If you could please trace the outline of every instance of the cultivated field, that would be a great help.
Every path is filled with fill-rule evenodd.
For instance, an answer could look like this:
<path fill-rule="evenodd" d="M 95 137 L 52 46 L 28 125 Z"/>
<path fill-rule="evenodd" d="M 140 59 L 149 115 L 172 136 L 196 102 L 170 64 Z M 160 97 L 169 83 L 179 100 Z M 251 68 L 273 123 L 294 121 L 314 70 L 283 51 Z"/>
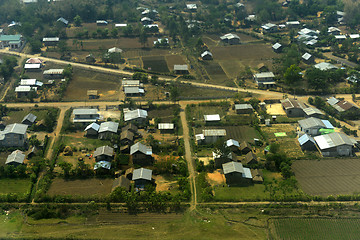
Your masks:
<path fill-rule="evenodd" d="M 20 194 L 29 192 L 30 190 L 31 183 L 30 179 L 0 179 L 0 194 L 16 193 L 20 193 Z"/>
<path fill-rule="evenodd" d="M 234 86 L 234 82 L 228 78 L 223 69 L 217 62 L 204 62 L 203 65 L 210 78 L 209 82 L 215 84 L 223 85 L 228 86 Z"/>
<path fill-rule="evenodd" d="M 148 116 L 150 119 L 153 118 L 160 118 L 162 122 L 166 123 L 167 122 L 171 122 L 174 116 L 174 112 L 176 108 L 176 106 L 171 106 L 164 108 L 160 108 L 151 110 L 148 112 Z"/>
<path fill-rule="evenodd" d="M 227 134 L 225 138 L 228 139 L 234 139 L 240 142 L 245 141 L 249 142 L 253 142 L 255 138 L 259 138 L 259 133 L 253 128 L 249 126 L 215 126 L 213 127 L 205 127 L 205 129 L 225 129 Z M 196 134 L 201 133 L 203 128 L 197 128 L 195 131 Z"/>
<path fill-rule="evenodd" d="M 307 160 L 300 160 L 294 161 L 292 168 L 299 183 L 302 190 L 306 193 L 312 195 L 319 195 L 325 197 L 331 195 L 335 196 L 338 195 L 345 195 L 357 193 L 360 193 L 360 177 L 359 175 L 360 163 L 359 159 L 345 159 L 340 159 Z"/>
<path fill-rule="evenodd" d="M 153 56 L 151 57 L 142 57 L 143 64 L 143 68 L 147 70 L 158 72 L 169 72 L 166 61 L 164 56 Z"/>
<path fill-rule="evenodd" d="M 36 121 L 40 121 L 43 120 L 48 113 L 48 111 L 47 109 L 43 107 L 39 108 L 31 108 L 27 107 L 22 109 L 17 109 L 14 111 L 10 111 L 7 116 L 3 118 L 5 120 L 6 124 L 18 123 L 22 123 L 21 122 L 26 115 L 30 113 L 31 113 L 38 117 L 37 118 Z"/>
<path fill-rule="evenodd" d="M 120 76 L 84 70 L 82 69 L 74 69 L 73 79 L 70 82 L 65 93 L 64 98 L 65 101 L 72 101 L 81 100 L 83 101 L 88 99 L 87 90 L 97 90 L 101 100 L 119 100 L 120 80 Z"/>
<path fill-rule="evenodd" d="M 293 240 L 308 240 L 341 239 L 358 239 L 360 235 L 360 228 L 358 227 L 360 223 L 360 219 L 347 219 L 313 218 L 283 218 L 281 219 L 274 219 L 270 220 L 271 231 L 273 236 L 275 239 L 284 240 L 292 239 Z"/>
<path fill-rule="evenodd" d="M 65 180 L 61 178 L 55 178 L 53 181 L 47 194 L 52 195 L 64 195 L 83 196 L 102 195 L 106 195 L 110 193 L 113 183 L 113 179 L 100 179 L 94 178 L 83 180 Z"/>

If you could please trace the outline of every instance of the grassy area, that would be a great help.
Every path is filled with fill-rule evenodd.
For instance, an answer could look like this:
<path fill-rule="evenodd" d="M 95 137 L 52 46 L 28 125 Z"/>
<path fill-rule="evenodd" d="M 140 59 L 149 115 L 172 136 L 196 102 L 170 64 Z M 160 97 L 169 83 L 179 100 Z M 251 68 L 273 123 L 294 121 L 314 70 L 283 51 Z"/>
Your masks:
<path fill-rule="evenodd" d="M 72 147 L 81 148 L 94 149 L 101 146 L 108 145 L 110 144 L 110 141 L 97 139 L 83 137 L 83 136 L 78 137 L 77 135 L 81 135 L 81 133 L 78 134 L 73 136 L 64 136 L 63 138 L 63 142 L 64 144 Z"/>
<path fill-rule="evenodd" d="M 268 192 L 264 192 L 265 188 L 266 187 L 262 184 L 254 184 L 254 185 L 246 187 L 226 187 L 220 186 L 214 187 L 215 194 L 214 199 L 217 201 L 234 201 L 249 200 L 253 201 L 265 199 L 269 198 L 269 194 Z"/>
<path fill-rule="evenodd" d="M 0 232 L 0 237 L 8 237 L 17 232 L 16 237 L 23 238 L 50 238 L 99 239 L 119 239 L 119 235 L 123 239 L 227 239 L 234 239 L 255 240 L 266 239 L 266 231 L 264 219 L 258 209 L 248 209 L 244 210 L 234 209 L 225 209 L 220 211 L 199 209 L 195 214 L 190 213 L 180 214 L 154 214 L 147 213 L 132 215 L 102 210 L 96 215 L 87 218 L 83 217 L 75 217 L 63 219 L 58 219 L 28 220 L 30 224 L 22 224 L 23 219 L 19 212 L 10 213 L 10 217 L 3 215 L 0 216 L 0 229 L 5 230 Z M 246 224 L 250 216 L 257 218 L 262 218 L 258 222 L 260 226 Z"/>
<path fill-rule="evenodd" d="M 183 99 L 195 99 L 204 98 L 202 99 L 210 98 L 208 99 L 219 97 L 230 98 L 234 97 L 236 93 L 229 91 L 216 90 L 216 89 L 201 88 L 195 87 L 191 85 L 182 84 L 178 86 L 178 87 L 180 94 L 180 98 Z M 246 94 L 245 93 L 241 93 L 245 98 Z"/>
<path fill-rule="evenodd" d="M 55 109 L 57 108 L 52 108 L 41 107 L 37 108 L 28 108 L 18 109 L 10 111 L 9 112 L 7 116 L 8 118 L 6 121 L 7 124 L 16 123 L 21 123 L 21 122 L 26 115 L 30 113 L 34 114 L 38 118 L 35 120 L 39 121 L 43 120 L 48 113 L 49 109 Z"/>
<path fill-rule="evenodd" d="M 0 194 L 17 193 L 26 193 L 31 190 L 30 189 L 31 183 L 30 179 L 0 179 Z"/>
<path fill-rule="evenodd" d="M 360 223 L 360 219 L 339 219 L 309 218 L 285 218 L 283 219 L 275 219 L 271 220 L 271 224 L 273 232 L 275 239 L 282 239 L 305 240 L 309 239 L 313 240 L 320 239 L 357 239 L 360 235 L 360 230 L 358 227 Z"/>

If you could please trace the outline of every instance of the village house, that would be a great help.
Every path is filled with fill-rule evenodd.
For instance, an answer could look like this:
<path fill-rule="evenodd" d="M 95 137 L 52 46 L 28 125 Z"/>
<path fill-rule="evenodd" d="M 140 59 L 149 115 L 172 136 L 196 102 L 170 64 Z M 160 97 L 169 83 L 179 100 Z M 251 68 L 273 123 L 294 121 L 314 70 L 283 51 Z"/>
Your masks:
<path fill-rule="evenodd" d="M 67 26 L 69 22 L 69 21 L 62 17 L 61 17 L 57 19 L 57 23 L 58 22 L 62 23 Z"/>
<path fill-rule="evenodd" d="M 33 115 L 35 114 L 30 113 L 26 115 L 23 119 L 21 123 L 29 126 L 32 126 L 35 122 L 37 118 L 37 116 Z"/>
<path fill-rule="evenodd" d="M 108 53 L 111 53 L 109 54 L 114 53 L 121 53 L 124 51 L 122 49 L 115 47 L 108 49 Z"/>
<path fill-rule="evenodd" d="M 264 72 L 260 73 L 254 74 L 253 78 L 255 82 L 256 82 L 258 86 L 264 86 L 268 88 L 271 87 L 275 86 L 275 84 L 276 84 L 274 79 L 275 77 L 273 73 L 271 72 Z"/>
<path fill-rule="evenodd" d="M 134 181 L 135 188 L 139 189 L 144 190 L 146 185 L 154 184 L 154 180 L 152 178 L 152 171 L 153 170 L 144 168 L 134 169 L 132 176 L 132 181 Z"/>
<path fill-rule="evenodd" d="M 41 70 L 41 66 L 42 66 L 40 63 L 34 64 L 35 63 L 31 64 L 26 63 L 25 65 L 24 63 L 24 67 L 25 71 L 30 72 L 40 71 Z"/>
<path fill-rule="evenodd" d="M 55 78 L 56 79 L 62 78 L 63 76 L 64 69 L 48 69 L 50 70 L 46 70 L 43 72 L 43 76 L 46 78 L 51 79 Z"/>
<path fill-rule="evenodd" d="M 298 141 L 302 150 L 305 151 L 303 150 L 311 151 L 315 151 L 316 149 L 316 143 L 314 139 L 310 135 L 306 134 L 305 134 L 298 138 Z"/>
<path fill-rule="evenodd" d="M 341 30 L 335 27 L 329 27 L 327 32 L 328 32 L 329 35 L 335 35 L 333 36 L 337 35 L 340 35 L 341 31 Z"/>
<path fill-rule="evenodd" d="M 339 100 L 333 97 L 332 97 L 327 100 L 327 103 L 337 110 L 337 111 L 341 113 L 341 112 L 352 111 L 359 111 L 359 108 L 354 104 L 350 102 L 343 100 Z"/>
<path fill-rule="evenodd" d="M 139 125 L 143 125 L 146 124 L 147 120 L 147 118 L 148 114 L 146 110 L 138 109 L 130 111 L 124 111 L 124 121 L 126 122 L 130 122 L 135 123 Z"/>
<path fill-rule="evenodd" d="M 236 153 L 239 152 L 240 145 L 239 142 L 233 139 L 230 139 L 225 142 L 225 145 L 228 149 L 229 147 L 231 151 Z"/>
<path fill-rule="evenodd" d="M 258 164 L 257 156 L 251 151 L 249 151 L 245 156 L 245 158 L 243 162 L 244 165 L 254 165 Z"/>
<path fill-rule="evenodd" d="M 73 121 L 74 123 L 89 124 L 97 121 L 100 119 L 100 115 L 98 114 L 98 110 L 94 108 L 80 108 L 78 109 L 74 109 L 72 113 L 73 117 Z"/>
<path fill-rule="evenodd" d="M 169 134 L 174 133 L 175 127 L 173 123 L 159 123 L 158 125 L 158 129 L 159 129 L 161 134 Z"/>
<path fill-rule="evenodd" d="M 244 141 L 240 144 L 240 147 L 239 148 L 241 153 L 243 154 L 247 154 L 247 153 L 252 151 L 252 147 L 251 146 L 248 142 Z"/>
<path fill-rule="evenodd" d="M 116 134 L 117 134 L 118 130 L 119 123 L 110 121 L 106 122 L 101 123 L 99 129 L 98 134 L 98 138 L 101 139 L 109 139 Z"/>
<path fill-rule="evenodd" d="M 100 162 L 96 162 L 94 165 L 94 169 L 95 171 L 101 169 L 110 170 L 111 168 L 111 162 L 105 161 L 98 161 Z"/>
<path fill-rule="evenodd" d="M 28 64 L 42 64 L 43 62 L 41 59 L 37 58 L 31 58 L 27 59 L 25 63 Z"/>
<path fill-rule="evenodd" d="M 46 37 L 42 39 L 42 41 L 45 47 L 46 46 L 56 46 L 59 42 L 60 41 L 59 37 Z"/>
<path fill-rule="evenodd" d="M 249 168 L 244 168 L 242 164 L 238 162 L 229 162 L 222 165 L 224 176 L 225 174 L 226 183 L 230 186 L 237 186 L 248 185 L 252 183 L 252 177 L 251 172 Z"/>
<path fill-rule="evenodd" d="M 4 34 L 0 35 L 0 49 L 7 48 L 8 48 L 11 50 L 16 50 L 21 48 L 23 44 L 23 40 L 22 35 L 7 35 Z"/>
<path fill-rule="evenodd" d="M 96 23 L 98 26 L 104 26 L 108 25 L 108 22 L 105 20 L 97 20 Z"/>
<path fill-rule="evenodd" d="M 86 130 L 83 130 L 87 133 L 85 135 L 88 137 L 95 137 L 95 136 L 97 137 L 100 126 L 100 125 L 94 122 L 90 124 L 84 129 Z"/>
<path fill-rule="evenodd" d="M 202 60 L 212 60 L 213 58 L 213 56 L 211 52 L 207 51 L 206 51 L 202 53 L 201 56 Z"/>
<path fill-rule="evenodd" d="M 324 62 L 320 62 L 322 63 L 315 64 L 314 67 L 320 70 L 325 71 L 339 68 L 334 65 L 330 63 Z"/>
<path fill-rule="evenodd" d="M 136 165 L 144 166 L 148 166 L 153 164 L 152 149 L 150 146 L 147 146 L 139 142 L 130 147 L 130 153 L 132 160 L 133 164 Z"/>
<path fill-rule="evenodd" d="M 120 187 L 123 188 L 127 191 L 129 191 L 131 186 L 131 184 L 130 180 L 126 178 L 126 177 L 122 175 L 122 176 L 119 177 L 114 179 L 114 181 L 112 186 L 112 190 L 113 192 L 116 188 Z"/>
<path fill-rule="evenodd" d="M 235 104 L 235 110 L 237 114 L 249 114 L 253 113 L 253 108 L 251 104 Z"/>
<path fill-rule="evenodd" d="M 40 87 L 44 86 L 43 85 L 43 82 L 39 81 L 35 79 L 21 79 L 20 84 L 22 86 Z"/>
<path fill-rule="evenodd" d="M 120 135 L 120 143 L 123 145 L 129 145 L 133 143 L 134 141 L 134 133 L 128 130 L 124 131 L 122 131 Z"/>
<path fill-rule="evenodd" d="M 223 138 L 226 136 L 226 130 L 224 129 L 204 129 L 203 132 L 203 136 L 205 144 L 211 144 L 215 143 L 218 139 Z"/>
<path fill-rule="evenodd" d="M 98 91 L 96 90 L 87 90 L 87 95 L 90 101 L 90 99 L 98 99 L 99 97 Z"/>
<path fill-rule="evenodd" d="M 308 107 L 303 109 L 305 117 L 307 118 L 312 117 L 318 118 L 322 119 L 320 118 L 325 118 L 325 114 L 321 111 L 318 109 L 314 107 Z"/>
<path fill-rule="evenodd" d="M 300 27 L 300 22 L 298 21 L 289 21 L 284 24 L 289 28 L 295 28 Z"/>
<path fill-rule="evenodd" d="M 229 34 L 226 34 L 220 37 L 221 41 L 227 44 L 232 45 L 240 44 L 240 37 L 238 35 L 231 33 L 227 33 Z"/>
<path fill-rule="evenodd" d="M 153 20 L 151 18 L 147 17 L 142 17 L 144 18 L 140 18 L 142 19 L 140 20 L 143 25 L 149 25 L 153 23 Z"/>
<path fill-rule="evenodd" d="M 208 124 L 220 122 L 221 119 L 219 114 L 214 114 L 210 115 L 204 115 L 204 119 L 206 124 Z"/>
<path fill-rule="evenodd" d="M 30 93 L 34 93 L 36 96 L 37 92 L 37 87 L 25 86 L 19 86 L 15 88 L 15 92 L 17 96 L 17 98 L 25 97 L 29 95 Z"/>
<path fill-rule="evenodd" d="M 106 146 L 102 146 L 95 149 L 93 156 L 94 157 L 96 162 L 102 161 L 106 161 L 111 162 L 113 159 L 114 153 L 114 149 L 112 147 Z"/>
<path fill-rule="evenodd" d="M 16 167 L 17 166 L 23 164 L 25 159 L 25 155 L 22 151 L 18 150 L 15 150 L 8 156 L 6 161 L 5 164 L 8 165 L 12 165 Z"/>
<path fill-rule="evenodd" d="M 276 44 L 272 45 L 272 48 L 275 53 L 280 53 L 281 52 L 283 48 L 282 44 L 278 43 L 274 43 Z"/>
<path fill-rule="evenodd" d="M 123 87 L 124 92 L 126 97 L 134 97 L 143 96 L 145 93 L 144 89 L 139 87 L 134 86 L 131 86 L 127 87 Z"/>
<path fill-rule="evenodd" d="M 263 33 L 272 33 L 277 31 L 278 29 L 277 25 L 272 23 L 268 23 L 266 24 L 262 26 L 261 26 Z"/>
<path fill-rule="evenodd" d="M 136 125 L 132 123 L 130 123 L 128 124 L 121 129 L 122 132 L 126 131 L 130 131 L 136 135 L 138 135 L 138 129 Z"/>
<path fill-rule="evenodd" d="M 195 4 L 186 4 L 187 11 L 188 10 L 193 11 L 197 11 L 197 5 Z"/>
<path fill-rule="evenodd" d="M 221 168 L 223 164 L 233 161 L 237 162 L 237 155 L 235 153 L 231 152 L 226 155 L 222 155 L 218 153 L 212 152 L 214 163 L 215 161 L 215 168 L 217 169 Z"/>
<path fill-rule="evenodd" d="M 123 91 L 125 87 L 143 87 L 143 86 L 140 82 L 140 80 L 129 80 L 123 79 L 122 81 L 122 85 L 123 89 Z"/>
<path fill-rule="evenodd" d="M 286 99 L 281 100 L 282 107 L 286 113 L 287 116 L 290 117 L 303 117 L 304 115 L 304 109 L 309 107 L 304 103 L 295 99 L 292 99 L 288 98 Z"/>
<path fill-rule="evenodd" d="M 28 125 L 16 123 L 8 125 L 7 125 L 3 131 L 0 131 L 0 146 L 7 147 L 23 147 L 25 144 L 27 140 L 27 136 L 26 132 L 28 127 Z"/>
<path fill-rule="evenodd" d="M 308 53 L 306 53 L 302 55 L 302 59 L 304 63 L 305 62 L 307 64 L 313 64 L 314 62 L 314 58 L 315 60 L 314 56 Z"/>
<path fill-rule="evenodd" d="M 183 65 L 174 65 L 174 69 L 173 69 L 175 74 L 179 74 L 181 75 L 185 74 L 189 74 L 189 70 L 187 65 L 185 64 Z"/>
<path fill-rule="evenodd" d="M 327 120 L 322 120 L 317 118 L 311 117 L 306 119 L 300 120 L 298 121 L 301 133 L 302 132 L 308 134 L 311 136 L 315 136 L 320 134 L 319 130 L 322 129 L 334 129 L 333 125 Z"/>
<path fill-rule="evenodd" d="M 263 181 L 263 175 L 262 170 L 258 169 L 251 169 L 251 174 L 253 178 L 253 182 L 256 183 L 263 183 L 264 179 Z"/>
<path fill-rule="evenodd" d="M 356 143 L 355 139 L 349 137 L 343 133 L 334 132 L 332 133 L 318 136 L 314 137 L 314 139 L 320 150 L 322 155 L 325 157 L 352 156 L 353 155 L 354 147 Z"/>

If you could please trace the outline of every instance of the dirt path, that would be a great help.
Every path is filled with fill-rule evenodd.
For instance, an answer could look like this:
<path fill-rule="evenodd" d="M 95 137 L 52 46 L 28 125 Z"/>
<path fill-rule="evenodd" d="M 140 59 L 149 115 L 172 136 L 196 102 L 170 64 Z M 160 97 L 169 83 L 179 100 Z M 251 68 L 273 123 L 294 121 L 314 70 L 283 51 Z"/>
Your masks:
<path fill-rule="evenodd" d="M 197 200 L 196 179 L 195 164 L 191 153 L 190 140 L 188 124 L 187 125 L 185 110 L 186 105 L 185 104 L 181 104 L 181 109 L 180 116 L 182 124 L 183 130 L 183 135 L 185 150 L 185 158 L 187 162 L 188 166 L 188 169 L 190 177 L 190 181 L 191 191 L 192 197 L 190 205 L 190 211 L 195 210 L 197 204 Z"/>
<path fill-rule="evenodd" d="M 51 135 L 52 139 L 49 146 L 48 151 L 46 155 L 46 158 L 50 160 L 52 158 L 53 154 L 53 148 L 54 144 L 60 135 L 60 132 L 62 127 L 65 114 L 65 113 L 67 109 L 66 107 L 61 107 L 60 110 L 59 116 L 57 120 L 57 124 L 55 129 Z"/>

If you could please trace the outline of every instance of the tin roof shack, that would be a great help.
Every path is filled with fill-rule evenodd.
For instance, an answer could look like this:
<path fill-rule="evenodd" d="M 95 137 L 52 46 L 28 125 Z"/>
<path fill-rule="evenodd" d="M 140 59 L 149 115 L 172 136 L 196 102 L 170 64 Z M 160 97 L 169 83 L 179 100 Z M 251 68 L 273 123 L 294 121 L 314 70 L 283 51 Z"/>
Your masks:
<path fill-rule="evenodd" d="M 86 125 L 97 121 L 100 117 L 99 113 L 98 115 L 98 110 L 93 108 L 82 108 L 78 109 L 74 109 L 72 113 L 73 117 L 73 121 L 74 123 L 78 123 Z"/>
<path fill-rule="evenodd" d="M 50 70 L 45 70 L 43 73 L 44 78 L 51 79 L 59 79 L 63 78 L 63 75 L 64 69 L 48 69 Z"/>
<path fill-rule="evenodd" d="M 15 150 L 8 156 L 6 161 L 5 163 L 6 165 L 10 165 L 17 166 L 23 164 L 25 159 L 25 155 L 22 151 L 18 150 Z"/>
<path fill-rule="evenodd" d="M 359 107 L 358 107 L 350 102 L 342 100 L 340 101 L 336 99 L 333 101 L 337 100 L 335 104 L 332 104 L 332 108 L 333 106 L 339 113 L 346 112 L 359 112 Z"/>
<path fill-rule="evenodd" d="M 278 29 L 277 25 L 272 23 L 268 23 L 266 24 L 262 26 L 261 26 L 263 33 L 272 33 L 277 31 Z"/>
<path fill-rule="evenodd" d="M 186 64 L 184 65 L 174 65 L 174 73 L 177 74 L 181 75 L 188 74 L 189 74 L 189 70 L 187 65 Z"/>
<path fill-rule="evenodd" d="M 252 147 L 251 146 L 248 142 L 244 141 L 240 144 L 240 148 L 239 148 L 242 154 L 247 154 L 247 153 L 252 151 Z"/>
<path fill-rule="evenodd" d="M 316 143 L 314 139 L 310 136 L 307 134 L 305 134 L 298 138 L 298 141 L 302 150 L 311 151 L 316 151 Z"/>
<path fill-rule="evenodd" d="M 226 34 L 220 37 L 220 38 L 223 43 L 228 43 L 226 44 L 233 45 L 240 44 L 240 37 L 238 35 L 231 33 L 227 33 L 229 34 Z"/>
<path fill-rule="evenodd" d="M 33 125 L 35 122 L 37 117 L 34 114 L 30 113 L 26 115 L 23 119 L 21 123 L 29 126 Z"/>
<path fill-rule="evenodd" d="M 136 125 L 132 123 L 130 123 L 128 124 L 121 129 L 122 132 L 126 131 L 130 131 L 136 135 L 138 135 L 138 129 Z"/>
<path fill-rule="evenodd" d="M 92 123 L 90 124 L 86 127 L 84 131 L 86 132 L 85 136 L 88 137 L 96 137 L 98 136 L 98 132 L 100 127 L 100 125 L 96 123 Z"/>
<path fill-rule="evenodd" d="M 221 168 L 223 164 L 233 161 L 237 161 L 237 155 L 235 153 L 231 152 L 226 155 L 214 152 L 212 152 L 214 163 L 215 161 L 215 168 L 217 169 Z"/>
<path fill-rule="evenodd" d="M 125 87 L 140 87 L 142 86 L 140 82 L 140 80 L 122 80 L 122 83 L 123 91 Z"/>
<path fill-rule="evenodd" d="M 226 136 L 226 130 L 224 129 L 204 129 L 203 132 L 204 140 L 205 144 L 211 144 L 215 143 L 218 139 L 223 138 Z"/>
<path fill-rule="evenodd" d="M 213 57 L 212 53 L 208 51 L 204 51 L 201 55 L 202 60 L 212 60 L 213 58 Z"/>
<path fill-rule="evenodd" d="M 126 97 L 136 97 L 143 96 L 145 93 L 144 89 L 139 87 L 134 86 L 131 86 L 127 87 L 123 87 L 124 92 Z"/>
<path fill-rule="evenodd" d="M 97 20 L 96 23 L 98 26 L 104 26 L 108 25 L 108 22 L 105 20 Z"/>
<path fill-rule="evenodd" d="M 124 130 L 126 131 L 122 131 L 120 137 L 120 143 L 123 145 L 128 145 L 133 143 L 134 141 L 134 133 L 128 130 Z"/>
<path fill-rule="evenodd" d="M 263 183 L 264 179 L 263 181 L 263 175 L 262 170 L 258 169 L 251 169 L 251 174 L 253 178 L 253 182 L 256 183 Z"/>
<path fill-rule="evenodd" d="M 159 123 L 158 125 L 158 129 L 159 129 L 161 134 L 169 134 L 174 133 L 175 127 L 173 123 Z"/>
<path fill-rule="evenodd" d="M 211 115 L 204 115 L 204 118 L 206 125 L 217 125 L 217 123 L 219 123 L 221 119 L 219 114 L 213 114 Z"/>
<path fill-rule="evenodd" d="M 98 99 L 99 97 L 98 91 L 96 90 L 87 90 L 87 95 L 89 99 Z"/>
<path fill-rule="evenodd" d="M 306 104 L 300 101 L 293 99 L 286 98 L 288 99 L 281 100 L 281 102 L 282 106 L 288 117 L 303 117 L 304 115 L 304 109 L 309 107 Z"/>
<path fill-rule="evenodd" d="M 222 165 L 223 171 L 226 179 L 226 183 L 230 186 L 243 186 L 250 185 L 252 182 L 252 177 L 251 172 L 249 168 L 244 168 L 241 163 L 237 162 L 229 162 Z"/>
<path fill-rule="evenodd" d="M 310 117 L 319 118 L 325 118 L 325 114 L 321 111 L 318 109 L 313 107 L 310 107 L 303 109 L 305 116 L 305 117 L 310 118 Z"/>
<path fill-rule="evenodd" d="M 314 56 L 308 53 L 306 53 L 302 55 L 302 59 L 304 63 L 305 61 L 305 63 L 311 65 L 309 64 L 313 64 L 315 59 Z"/>
<path fill-rule="evenodd" d="M 322 129 L 334 129 L 333 125 L 327 120 L 323 120 L 316 118 L 310 117 L 312 118 L 309 118 L 301 120 L 298 121 L 300 128 L 301 131 L 312 136 L 316 136 L 320 134 L 319 130 Z"/>
<path fill-rule="evenodd" d="M 26 63 L 24 66 L 25 71 L 30 72 L 40 71 L 41 69 L 41 64 L 37 63 L 39 64 L 30 64 Z"/>
<path fill-rule="evenodd" d="M 27 135 L 26 133 L 28 126 L 23 124 L 15 123 L 13 124 L 7 125 L 3 131 L 0 131 L 0 146 L 7 147 L 24 147 L 27 139 Z"/>
<path fill-rule="evenodd" d="M 152 148 L 149 146 L 147 146 L 139 142 L 130 147 L 130 154 L 134 165 L 147 166 L 153 165 Z"/>
<path fill-rule="evenodd" d="M 59 40 L 59 37 L 45 37 L 45 39 L 44 37 L 42 41 L 44 45 L 45 46 L 56 46 L 59 42 L 60 38 Z"/>
<path fill-rule="evenodd" d="M 243 162 L 244 165 L 254 165 L 258 164 L 257 156 L 251 151 L 247 153 Z"/>
<path fill-rule="evenodd" d="M 240 152 L 239 147 L 240 149 L 240 145 L 239 142 L 233 139 L 230 139 L 225 142 L 225 145 L 228 149 L 229 147 L 231 151 L 237 153 L 239 153 Z"/>
<path fill-rule="evenodd" d="M 31 94 L 33 94 L 35 97 L 37 94 L 37 87 L 25 86 L 19 86 L 15 88 L 15 92 L 17 96 L 17 98 L 25 97 Z"/>
<path fill-rule="evenodd" d="M 106 122 L 104 122 L 100 124 L 100 127 L 98 133 L 99 133 L 98 138 L 101 139 L 109 139 L 113 136 L 117 134 L 118 130 L 119 123 L 110 121 Z"/>
<path fill-rule="evenodd" d="M 356 140 L 352 138 L 349 137 L 343 133 L 334 132 L 332 133 L 318 136 L 314 137 L 314 139 L 320 150 L 322 155 L 325 157 L 352 156 L 353 156 L 354 148 L 355 143 L 356 145 Z"/>
<path fill-rule="evenodd" d="M 128 111 L 124 111 L 124 121 L 130 123 L 134 123 L 138 125 L 143 126 L 147 124 L 147 118 L 148 114 L 146 110 L 138 109 L 134 110 Z"/>
<path fill-rule="evenodd" d="M 275 84 L 276 84 L 274 79 L 275 75 L 271 72 L 264 72 L 260 73 L 254 74 L 253 78 L 255 82 L 256 82 L 258 86 L 269 88 L 275 86 Z"/>
<path fill-rule="evenodd" d="M 283 46 L 279 43 L 274 43 L 276 44 L 272 45 L 272 48 L 275 53 L 281 53 L 281 52 L 283 48 Z"/>
<path fill-rule="evenodd" d="M 114 181 L 112 187 L 112 192 L 117 188 L 119 187 L 125 189 L 127 191 L 131 190 L 130 189 L 131 184 L 129 179 L 128 179 L 123 175 L 119 177 L 114 179 Z"/>
<path fill-rule="evenodd" d="M 155 185 L 155 183 L 153 179 L 152 178 L 152 170 L 144 168 L 141 168 L 133 170 L 132 181 L 134 181 L 135 188 L 136 188 L 139 190 L 145 190 L 146 185 Z"/>
<path fill-rule="evenodd" d="M 105 161 L 99 161 L 94 164 L 94 170 L 95 170 L 97 175 L 107 174 L 111 168 L 111 162 Z"/>
<path fill-rule="evenodd" d="M 252 108 L 251 104 L 235 104 L 235 109 L 237 114 L 248 114 L 253 113 L 253 106 Z"/>
<path fill-rule="evenodd" d="M 44 86 L 43 85 L 43 82 L 39 81 L 35 79 L 21 79 L 20 84 L 22 86 L 40 87 Z"/>
<path fill-rule="evenodd" d="M 96 162 L 103 161 L 107 161 L 111 162 L 113 159 L 114 153 L 114 149 L 112 147 L 106 146 L 102 146 L 95 149 L 93 156 L 94 157 Z"/>

